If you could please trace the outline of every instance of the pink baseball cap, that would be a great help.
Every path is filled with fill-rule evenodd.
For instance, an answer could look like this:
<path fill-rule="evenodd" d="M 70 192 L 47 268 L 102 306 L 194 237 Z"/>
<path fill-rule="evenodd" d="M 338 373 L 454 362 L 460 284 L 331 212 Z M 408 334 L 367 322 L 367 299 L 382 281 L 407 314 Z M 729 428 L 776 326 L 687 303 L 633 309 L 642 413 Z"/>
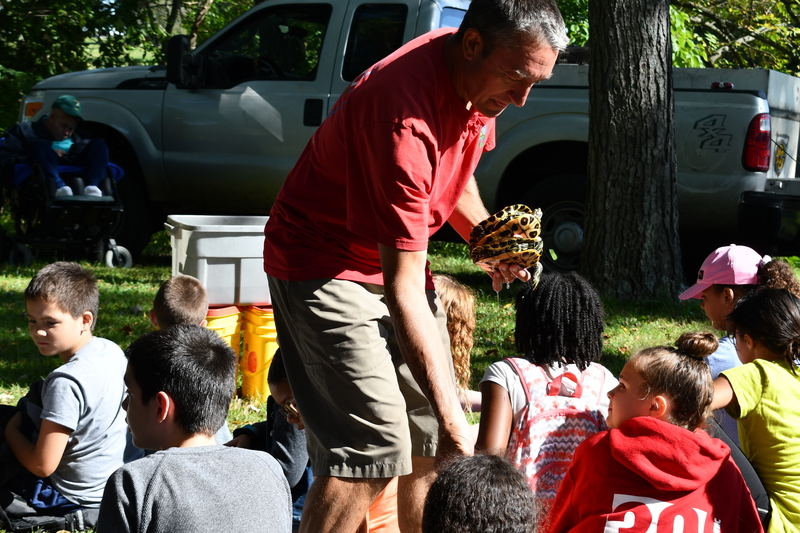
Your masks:
<path fill-rule="evenodd" d="M 706 258 L 699 270 L 696 283 L 678 296 L 682 299 L 699 298 L 700 292 L 713 285 L 754 285 L 758 283 L 758 267 L 772 259 L 768 256 L 763 257 L 754 250 L 746 246 L 739 246 L 733 244 L 717 249 Z"/>

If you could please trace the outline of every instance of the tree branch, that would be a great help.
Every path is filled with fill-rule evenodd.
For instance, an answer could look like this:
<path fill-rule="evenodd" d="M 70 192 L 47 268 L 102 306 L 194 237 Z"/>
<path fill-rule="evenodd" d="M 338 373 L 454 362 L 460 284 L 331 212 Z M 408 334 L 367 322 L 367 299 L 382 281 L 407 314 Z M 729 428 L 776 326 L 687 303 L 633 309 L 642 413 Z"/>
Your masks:
<path fill-rule="evenodd" d="M 800 28 L 800 16 L 796 13 L 793 10 L 796 5 L 796 0 L 781 0 L 781 1 L 785 8 L 788 16 L 791 20 L 794 26 Z"/>
<path fill-rule="evenodd" d="M 189 47 L 190 49 L 194 49 L 196 47 L 197 37 L 199 29 L 203 22 L 206 15 L 213 4 L 214 0 L 202 0 L 198 7 L 198 10 L 193 23 L 191 27 Z"/>
<path fill-rule="evenodd" d="M 671 0 L 672 4 L 684 9 L 689 9 L 700 13 L 721 27 L 723 27 L 750 35 L 756 40 L 785 54 L 790 57 L 794 57 L 794 51 L 771 39 L 750 29 L 728 20 L 721 17 L 712 11 L 689 0 Z"/>
<path fill-rule="evenodd" d="M 182 0 L 172 0 L 172 4 L 167 20 L 165 28 L 168 35 L 172 35 L 174 31 L 180 11 L 182 3 Z"/>

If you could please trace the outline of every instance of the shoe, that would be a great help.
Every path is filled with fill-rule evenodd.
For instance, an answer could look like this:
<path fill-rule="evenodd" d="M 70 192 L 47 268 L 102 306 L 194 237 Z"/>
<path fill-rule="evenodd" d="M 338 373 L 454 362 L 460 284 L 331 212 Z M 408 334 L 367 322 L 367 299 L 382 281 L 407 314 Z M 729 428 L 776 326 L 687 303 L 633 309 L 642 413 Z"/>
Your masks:
<path fill-rule="evenodd" d="M 97 186 L 89 185 L 84 188 L 84 195 L 89 196 L 101 197 L 103 195 L 101 191 Z"/>
<path fill-rule="evenodd" d="M 70 186 L 64 186 L 62 187 L 57 189 L 55 193 L 56 198 L 57 197 L 66 196 L 73 196 L 73 192 Z"/>

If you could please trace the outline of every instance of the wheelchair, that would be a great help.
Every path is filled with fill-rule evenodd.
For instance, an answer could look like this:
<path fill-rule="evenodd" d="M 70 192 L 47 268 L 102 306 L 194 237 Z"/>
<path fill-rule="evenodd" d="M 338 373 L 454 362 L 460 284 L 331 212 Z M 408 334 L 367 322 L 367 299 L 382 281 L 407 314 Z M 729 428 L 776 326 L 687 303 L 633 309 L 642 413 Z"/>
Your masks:
<path fill-rule="evenodd" d="M 59 173 L 64 182 L 72 188 L 75 196 L 56 196 L 54 181 L 46 179 L 39 165 L 15 164 L 13 175 L 5 180 L 15 232 L 14 236 L 10 238 L 8 259 L 10 264 L 17 266 L 30 266 L 35 251 L 48 251 L 64 256 L 78 257 L 104 263 L 110 267 L 131 268 L 133 255 L 125 248 L 117 244 L 112 236 L 123 216 L 123 208 L 117 188 L 117 183 L 124 175 L 124 170 L 109 162 L 106 178 L 98 185 L 102 192 L 101 197 L 84 195 L 83 167 L 59 166 Z"/>

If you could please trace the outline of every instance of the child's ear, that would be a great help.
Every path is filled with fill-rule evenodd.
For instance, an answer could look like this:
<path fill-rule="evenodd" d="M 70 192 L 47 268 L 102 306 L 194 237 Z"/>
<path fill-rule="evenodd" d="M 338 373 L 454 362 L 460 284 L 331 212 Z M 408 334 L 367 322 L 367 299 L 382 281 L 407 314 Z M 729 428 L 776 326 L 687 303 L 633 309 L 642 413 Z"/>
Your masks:
<path fill-rule="evenodd" d="M 735 306 L 737 302 L 733 289 L 729 287 L 725 287 L 722 292 L 723 296 L 723 301 L 728 308 L 731 312 Z"/>
<path fill-rule="evenodd" d="M 660 420 L 664 420 L 668 412 L 669 406 L 669 401 L 665 396 L 661 395 L 656 395 L 651 398 L 651 405 L 650 407 L 649 416 L 656 418 Z"/>
<path fill-rule="evenodd" d="M 149 313 L 149 319 L 151 324 L 155 329 L 159 329 L 158 321 L 156 315 L 155 310 L 151 309 Z"/>
<path fill-rule="evenodd" d="M 747 334 L 739 334 L 739 339 L 738 337 L 737 342 L 742 342 L 749 351 L 753 351 L 757 343 L 754 338 Z"/>
<path fill-rule="evenodd" d="M 90 331 L 93 323 L 94 318 L 93 313 L 89 311 L 85 311 L 82 315 L 81 319 L 82 321 L 82 329 L 85 331 Z"/>
<path fill-rule="evenodd" d="M 161 423 L 172 417 L 175 406 L 169 394 L 163 391 L 159 391 L 154 398 L 156 405 L 156 422 Z"/>

